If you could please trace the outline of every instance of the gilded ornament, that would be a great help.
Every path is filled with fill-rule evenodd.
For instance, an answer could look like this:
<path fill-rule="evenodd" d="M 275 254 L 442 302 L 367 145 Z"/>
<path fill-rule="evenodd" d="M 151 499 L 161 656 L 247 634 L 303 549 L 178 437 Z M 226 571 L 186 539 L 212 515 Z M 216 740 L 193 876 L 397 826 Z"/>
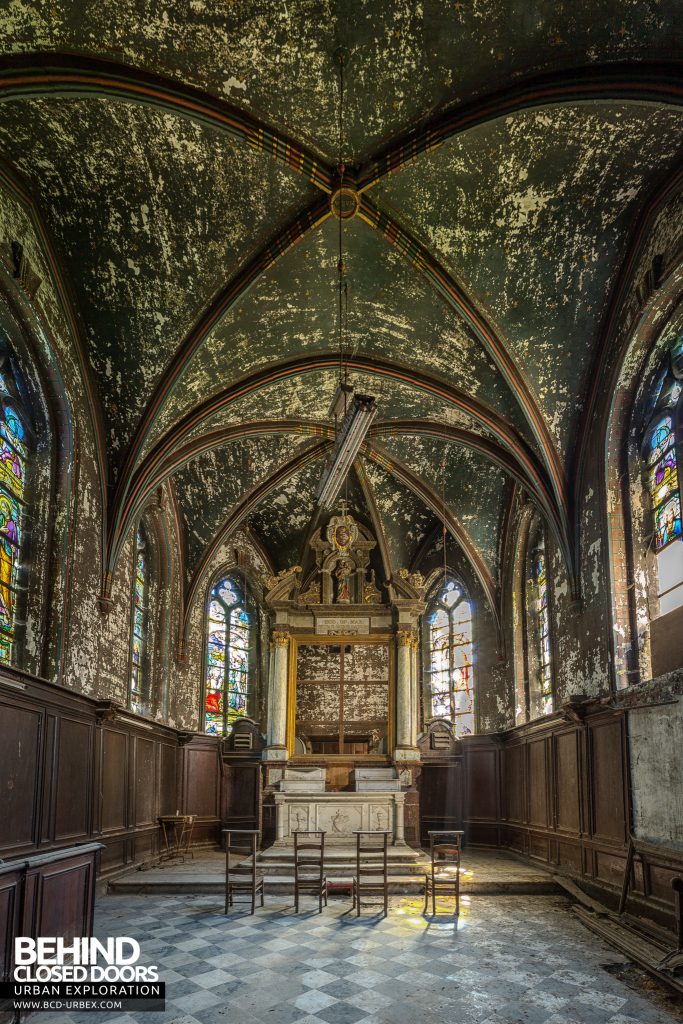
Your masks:
<path fill-rule="evenodd" d="M 289 643 L 290 635 L 289 633 L 281 630 L 274 630 L 272 634 L 272 644 L 276 647 L 287 647 Z"/>

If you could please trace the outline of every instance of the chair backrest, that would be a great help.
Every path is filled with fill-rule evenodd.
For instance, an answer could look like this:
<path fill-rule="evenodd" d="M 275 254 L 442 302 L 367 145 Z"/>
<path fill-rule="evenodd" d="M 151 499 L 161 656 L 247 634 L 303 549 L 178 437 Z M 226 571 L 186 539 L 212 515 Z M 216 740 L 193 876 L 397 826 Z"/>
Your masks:
<path fill-rule="evenodd" d="M 322 880 L 323 875 L 325 830 L 295 830 L 292 834 L 294 838 L 294 857 L 295 877 L 298 878 L 302 867 L 309 869 Z"/>
<path fill-rule="evenodd" d="M 356 871 L 358 876 L 364 874 L 377 873 L 377 857 L 373 858 L 371 862 L 364 865 L 363 860 L 364 855 L 381 853 L 382 857 L 382 872 L 386 871 L 388 848 L 388 839 L 392 832 L 380 830 L 356 830 Z"/>
<path fill-rule="evenodd" d="M 255 879 L 256 873 L 256 855 L 260 830 L 223 830 L 226 840 L 226 877 L 233 875 L 242 877 L 251 875 Z M 231 854 L 244 855 L 244 860 L 231 865 L 230 860 Z"/>
<path fill-rule="evenodd" d="M 431 864 L 432 875 L 440 868 L 445 869 L 449 867 L 455 867 L 459 870 L 464 831 L 458 830 L 438 830 L 429 832 Z"/>

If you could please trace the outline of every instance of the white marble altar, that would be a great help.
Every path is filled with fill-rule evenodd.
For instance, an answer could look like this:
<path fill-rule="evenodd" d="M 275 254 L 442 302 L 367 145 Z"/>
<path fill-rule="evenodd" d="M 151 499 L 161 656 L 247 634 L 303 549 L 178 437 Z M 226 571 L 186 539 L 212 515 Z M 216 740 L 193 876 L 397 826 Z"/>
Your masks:
<path fill-rule="evenodd" d="M 293 841 L 291 837 L 294 830 L 326 830 L 326 843 L 340 842 L 348 844 L 354 839 L 354 830 L 390 830 L 393 834 L 393 845 L 405 845 L 404 820 L 404 792 L 337 792 L 300 794 L 280 792 L 274 794 L 276 810 L 276 846 L 290 845 Z"/>

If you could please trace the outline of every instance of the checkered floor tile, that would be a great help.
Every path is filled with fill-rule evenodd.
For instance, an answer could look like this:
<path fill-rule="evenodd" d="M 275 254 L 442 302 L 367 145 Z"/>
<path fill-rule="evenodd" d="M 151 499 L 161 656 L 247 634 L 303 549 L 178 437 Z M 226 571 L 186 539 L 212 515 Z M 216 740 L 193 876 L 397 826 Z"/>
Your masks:
<path fill-rule="evenodd" d="M 445 902 L 436 918 L 423 916 L 421 899 L 393 897 L 389 917 L 375 916 L 370 909 L 357 919 L 345 901 L 335 901 L 319 916 L 312 900 L 297 917 L 282 898 L 273 899 L 253 917 L 240 908 L 223 917 L 220 897 L 208 896 L 108 896 L 97 902 L 96 933 L 99 937 L 130 935 L 140 942 L 144 962 L 157 965 L 168 996 L 164 1013 L 55 1015 L 41 1014 L 38 1024 L 132 1024 L 322 1024 L 558 1024 L 676 1024 L 675 1018 L 604 970 L 622 959 L 579 924 L 563 899 L 556 897 L 466 897 L 457 923 Z"/>

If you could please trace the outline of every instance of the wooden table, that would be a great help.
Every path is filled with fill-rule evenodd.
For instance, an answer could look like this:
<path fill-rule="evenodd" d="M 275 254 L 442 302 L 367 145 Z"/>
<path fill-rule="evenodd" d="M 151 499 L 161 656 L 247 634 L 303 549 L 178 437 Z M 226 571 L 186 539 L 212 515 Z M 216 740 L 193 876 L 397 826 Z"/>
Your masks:
<path fill-rule="evenodd" d="M 161 854 L 159 859 L 161 860 L 184 856 L 181 851 L 180 840 L 183 831 L 191 825 L 194 819 L 193 815 L 183 815 L 178 814 L 159 816 L 158 820 L 162 828 L 164 844 L 164 850 Z"/>

